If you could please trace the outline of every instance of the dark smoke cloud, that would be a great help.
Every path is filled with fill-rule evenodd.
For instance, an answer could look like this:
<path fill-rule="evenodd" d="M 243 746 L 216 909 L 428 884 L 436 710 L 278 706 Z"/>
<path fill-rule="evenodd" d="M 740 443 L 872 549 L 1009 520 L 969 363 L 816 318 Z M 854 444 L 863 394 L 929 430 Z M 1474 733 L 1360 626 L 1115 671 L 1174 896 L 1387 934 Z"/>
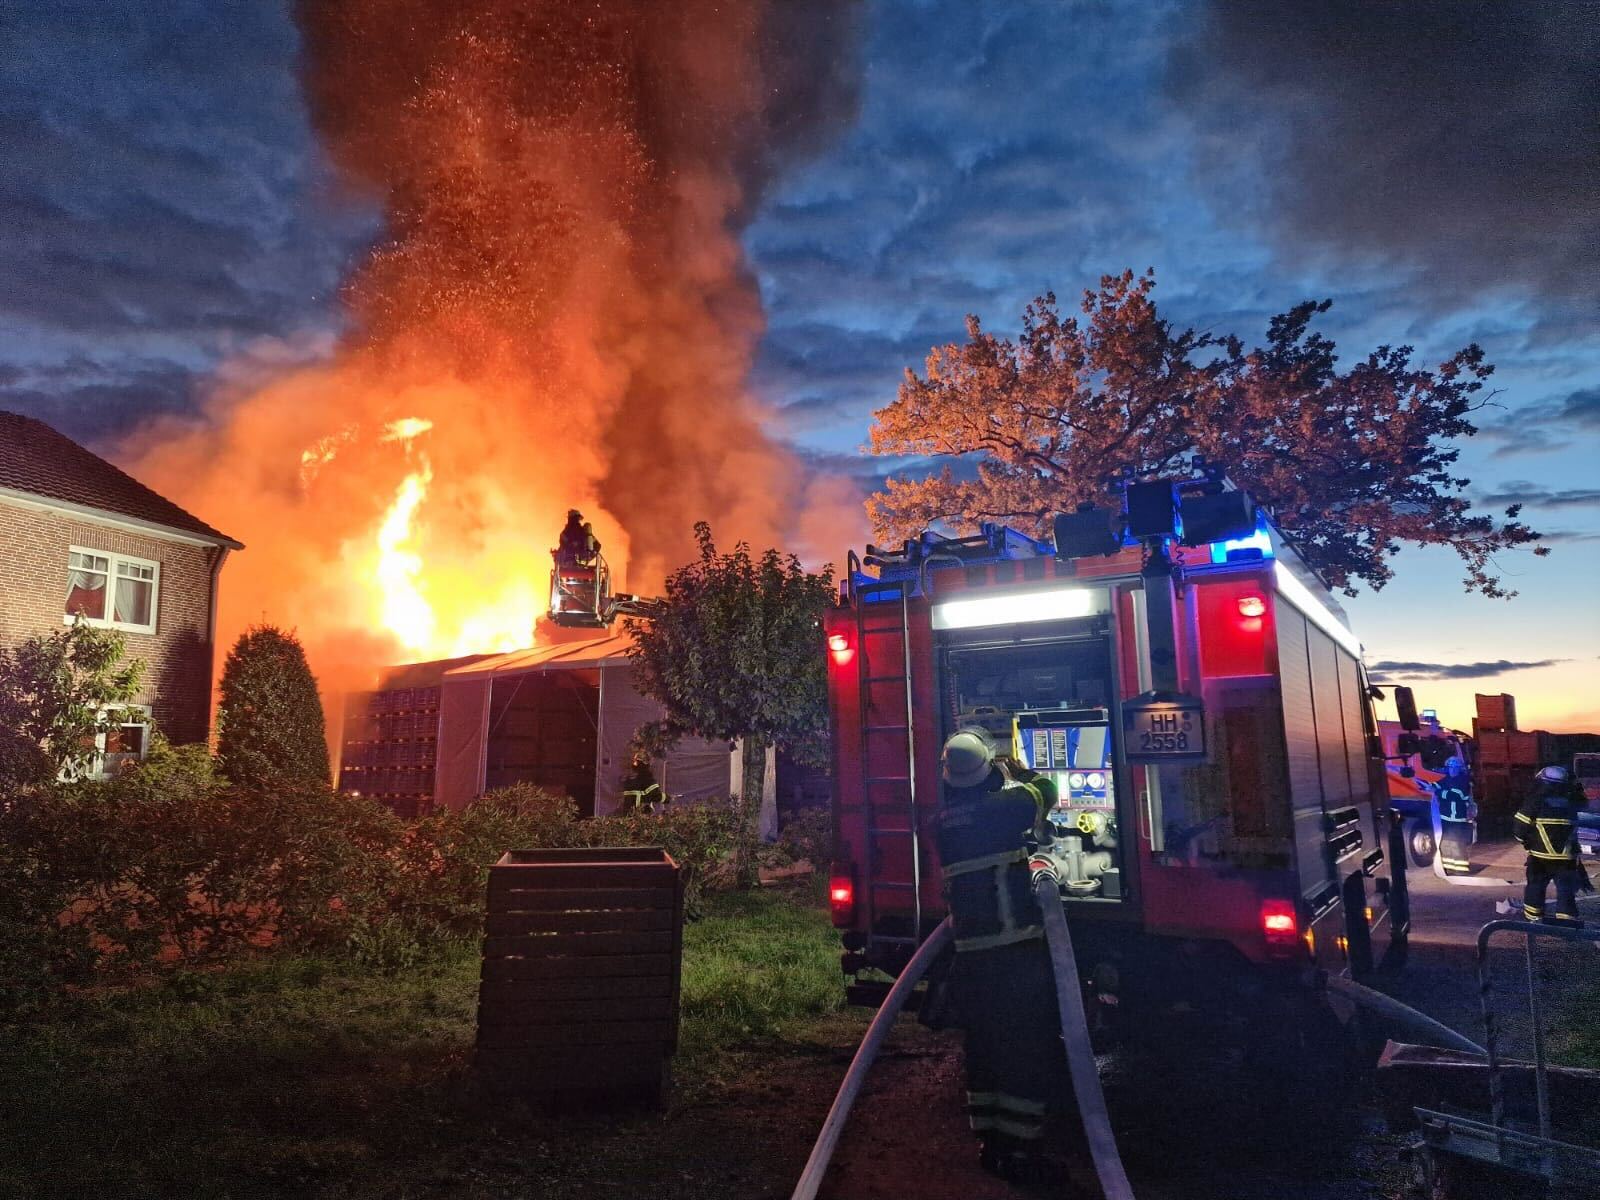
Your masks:
<path fill-rule="evenodd" d="M 1335 259 L 1360 255 L 1397 259 L 1416 269 L 1436 297 L 1451 299 L 1451 289 L 1491 290 L 1509 285 L 1554 301 L 1596 302 L 1600 293 L 1600 6 L 1586 0 L 1483 4 L 1446 0 L 1204 0 L 1195 32 L 1179 44 L 1170 59 L 1169 86 L 1181 110 L 1192 114 L 1203 135 L 1196 155 L 1201 173 L 1216 187 L 1229 187 L 1231 161 L 1259 153 L 1269 193 L 1264 204 L 1246 206 L 1291 256 L 1324 251 Z"/>
<path fill-rule="evenodd" d="M 709 519 L 721 543 L 824 545 L 861 513 L 849 481 L 820 479 L 768 435 L 747 384 L 764 317 L 738 234 L 784 163 L 816 147 L 854 106 L 854 0 L 757 0 L 304 0 L 298 7 L 306 97 L 319 141 L 346 181 L 383 207 L 386 232 L 343 287 L 348 332 L 326 362 L 215 398 L 204 426 L 184 434 L 152 425 L 135 456 L 140 475 L 250 545 L 228 580 L 258 615 L 298 624 L 322 670 L 359 629 L 391 634 L 406 653 L 426 657 L 523 644 L 547 595 L 548 548 L 569 505 L 592 518 L 612 566 L 631 590 L 653 591 L 669 568 L 691 556 L 693 523 Z"/>

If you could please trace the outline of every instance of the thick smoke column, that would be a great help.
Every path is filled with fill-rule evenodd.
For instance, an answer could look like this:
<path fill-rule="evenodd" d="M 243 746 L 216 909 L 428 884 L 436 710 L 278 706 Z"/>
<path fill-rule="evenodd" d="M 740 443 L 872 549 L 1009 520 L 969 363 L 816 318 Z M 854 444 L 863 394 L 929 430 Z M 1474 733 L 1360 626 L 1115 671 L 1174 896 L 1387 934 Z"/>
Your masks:
<path fill-rule="evenodd" d="M 312 117 L 335 163 L 353 184 L 378 196 L 388 213 L 386 236 L 346 285 L 352 328 L 334 362 L 247 395 L 220 397 L 204 430 L 147 436 L 140 471 L 249 546 L 228 570 L 225 620 L 233 627 L 264 616 L 300 625 L 324 669 L 336 669 L 332 646 L 360 661 L 389 646 L 419 657 L 524 642 L 543 603 L 548 551 L 567 506 L 583 507 L 633 588 L 648 588 L 692 551 L 692 522 L 710 518 L 721 542 L 781 543 L 807 502 L 804 473 L 767 438 L 743 385 L 763 317 L 736 235 L 777 166 L 818 144 L 853 107 L 853 0 L 750 0 L 308 0 L 299 7 Z M 352 644 L 360 630 L 373 631 L 377 645 Z"/>
<path fill-rule="evenodd" d="M 1439 296 L 1509 285 L 1550 301 L 1571 302 L 1592 313 L 1600 292 L 1600 9 L 1590 0 L 1481 4 L 1444 0 L 1295 0 L 1202 0 L 1194 32 L 1173 53 L 1169 88 L 1205 136 L 1195 157 L 1208 177 L 1224 176 L 1235 159 L 1260 154 L 1270 202 L 1249 211 L 1293 255 L 1357 253 L 1404 261 Z"/>

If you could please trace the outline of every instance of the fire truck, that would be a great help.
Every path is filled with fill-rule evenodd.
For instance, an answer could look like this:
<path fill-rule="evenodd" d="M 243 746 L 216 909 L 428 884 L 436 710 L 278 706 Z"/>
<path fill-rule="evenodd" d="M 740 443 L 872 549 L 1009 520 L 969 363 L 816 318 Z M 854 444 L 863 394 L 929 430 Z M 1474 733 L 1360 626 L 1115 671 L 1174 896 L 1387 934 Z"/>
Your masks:
<path fill-rule="evenodd" d="M 1008 756 L 1053 778 L 1060 801 L 1051 816 L 1063 895 L 1091 1011 L 1122 1024 L 1200 1008 L 1240 1025 L 1289 1010 L 1325 1014 L 1324 972 L 1362 977 L 1403 947 L 1408 926 L 1402 842 L 1390 812 L 1385 767 L 1358 643 L 1332 593 L 1246 495 L 1212 479 L 1124 485 L 1121 502 L 1056 517 L 1054 545 L 993 524 L 968 537 L 923 536 L 896 549 L 850 553 L 837 604 L 825 615 L 833 738 L 835 865 L 829 892 L 850 1002 L 872 1005 L 945 911 L 932 822 L 941 799 L 940 750 L 948 735 L 973 725 L 988 730 Z"/>

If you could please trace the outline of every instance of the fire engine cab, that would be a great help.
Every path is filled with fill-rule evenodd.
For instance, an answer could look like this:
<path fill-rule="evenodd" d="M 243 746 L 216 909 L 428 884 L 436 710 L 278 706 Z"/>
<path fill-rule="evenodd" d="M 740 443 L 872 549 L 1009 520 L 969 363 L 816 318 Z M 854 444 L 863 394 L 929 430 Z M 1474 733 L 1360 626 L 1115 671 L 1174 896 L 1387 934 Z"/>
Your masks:
<path fill-rule="evenodd" d="M 924 536 L 890 552 L 868 546 L 864 561 L 851 552 L 839 599 L 826 618 L 833 731 L 836 864 L 829 891 L 852 1002 L 872 1004 L 945 911 L 932 824 L 941 800 L 940 753 L 944 739 L 961 728 L 983 727 L 1014 760 L 1052 777 L 1060 800 L 1051 816 L 1064 901 L 1090 996 L 1135 1015 L 1142 1004 L 1221 1004 L 1242 1013 L 1264 995 L 1317 992 L 1320 971 L 1365 976 L 1407 929 L 1403 866 L 1359 644 L 1331 592 L 1247 497 L 1213 478 L 1124 485 L 1120 504 L 1057 517 L 1054 545 L 993 524 L 971 537 Z"/>

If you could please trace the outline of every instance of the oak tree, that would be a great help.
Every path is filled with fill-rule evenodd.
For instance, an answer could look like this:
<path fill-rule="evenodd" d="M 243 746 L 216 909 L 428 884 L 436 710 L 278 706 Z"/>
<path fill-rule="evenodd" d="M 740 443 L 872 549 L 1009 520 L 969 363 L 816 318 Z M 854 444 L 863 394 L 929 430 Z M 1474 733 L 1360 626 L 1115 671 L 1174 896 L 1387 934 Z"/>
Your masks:
<path fill-rule="evenodd" d="M 945 457 L 966 462 L 921 479 L 890 478 L 867 506 L 879 538 L 898 540 L 940 521 L 964 531 L 990 520 L 1046 537 L 1052 514 L 1105 498 L 1108 476 L 1127 469 L 1142 477 L 1177 471 L 1199 453 L 1274 512 L 1276 522 L 1332 585 L 1353 594 L 1357 582 L 1380 589 L 1394 574 L 1389 561 L 1404 543 L 1448 546 L 1464 561 L 1466 589 L 1507 597 L 1493 556 L 1521 545 L 1548 554 L 1512 505 L 1499 517 L 1474 511 L 1456 467 L 1460 441 L 1477 433 L 1472 418 L 1493 368 L 1478 345 L 1468 345 L 1432 370 L 1414 363 L 1412 347 L 1383 345 L 1341 370 L 1334 343 L 1311 327 L 1332 302 L 1305 302 L 1270 320 L 1264 344 L 1247 350 L 1238 338 L 1176 327 L 1161 317 L 1153 299 L 1154 274 L 1103 276 L 1082 301 L 1082 318 L 1063 316 L 1052 293 L 1028 305 L 1016 341 L 991 334 L 969 315 L 966 342 L 933 348 L 922 375 L 908 369 L 896 400 L 876 413 L 870 436 L 874 453 Z"/>

